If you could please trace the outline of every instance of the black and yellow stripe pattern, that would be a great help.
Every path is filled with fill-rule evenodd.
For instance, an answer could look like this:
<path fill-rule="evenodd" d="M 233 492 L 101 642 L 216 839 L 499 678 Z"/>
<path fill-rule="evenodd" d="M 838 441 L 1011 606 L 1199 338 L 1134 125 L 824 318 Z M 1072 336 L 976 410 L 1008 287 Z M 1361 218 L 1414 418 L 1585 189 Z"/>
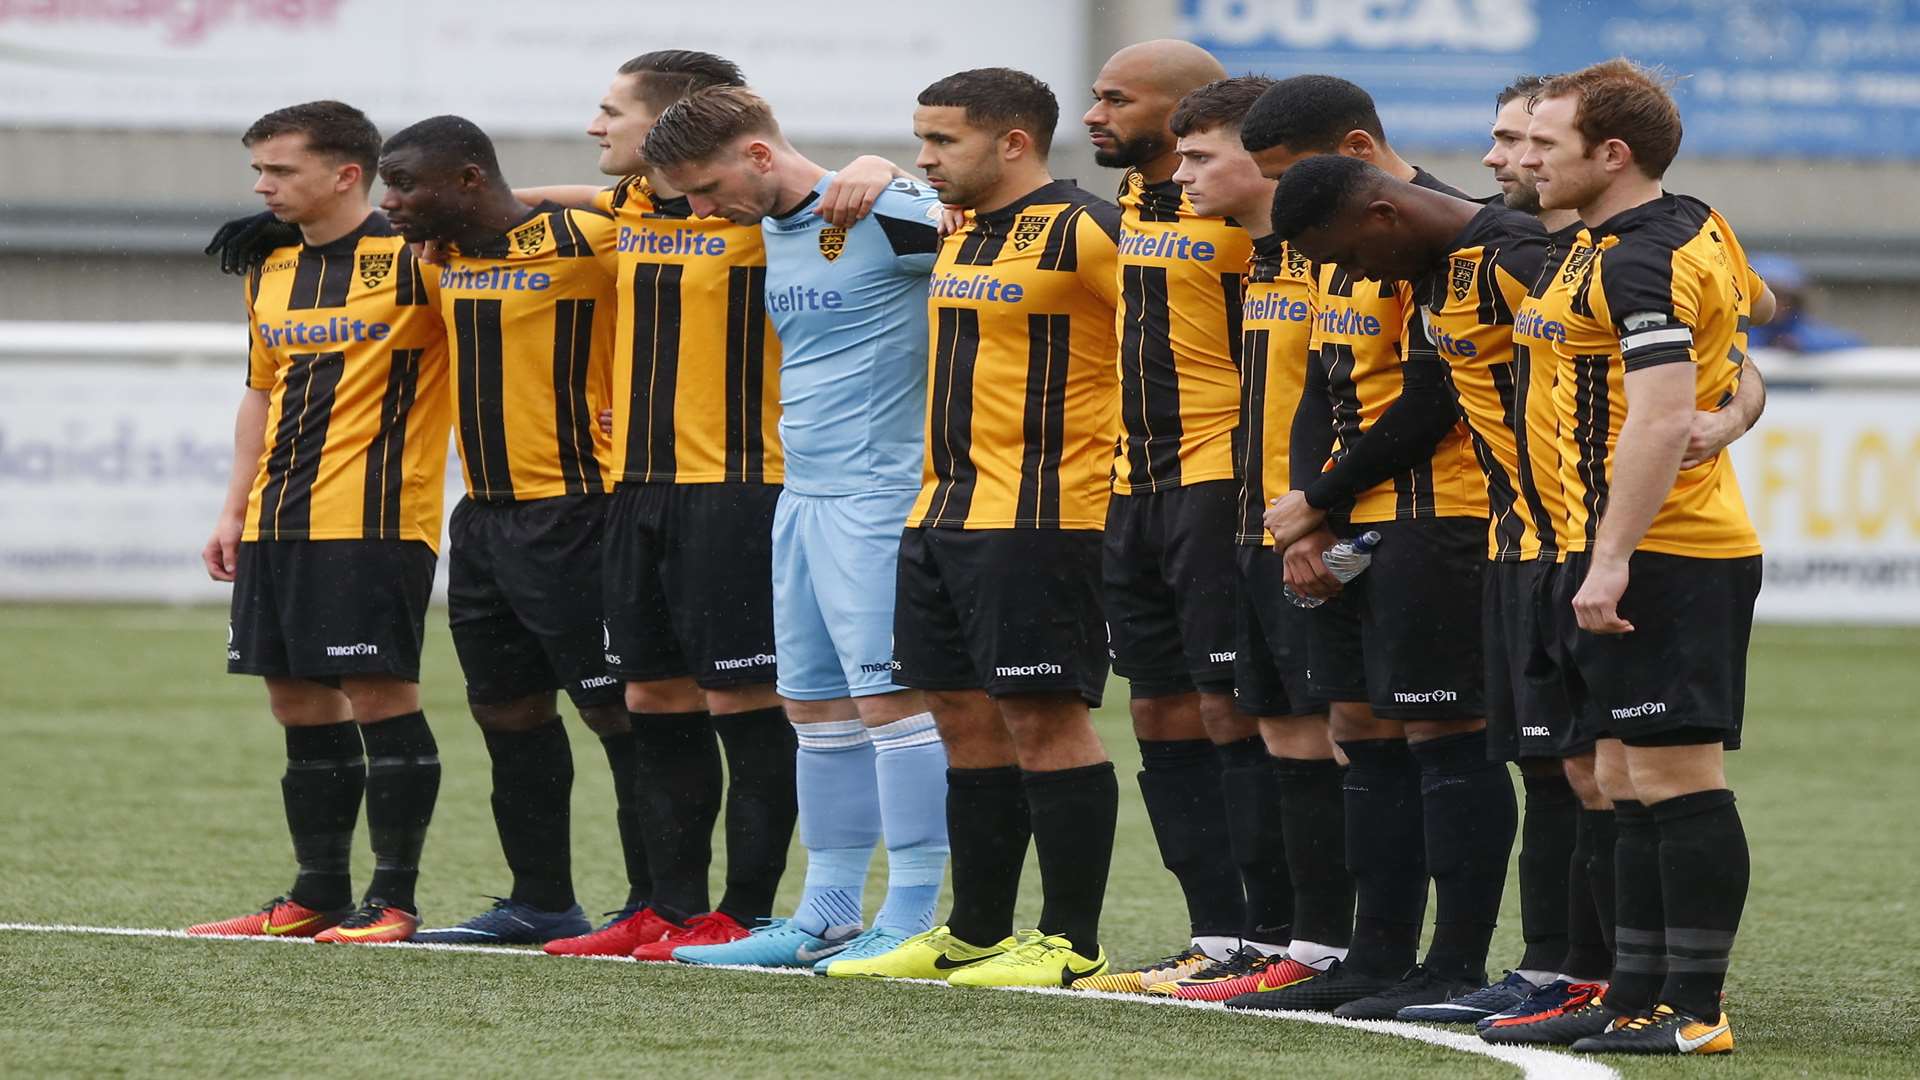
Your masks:
<path fill-rule="evenodd" d="M 426 279 L 404 242 L 377 211 L 349 235 L 322 246 L 294 245 L 274 251 L 246 281 L 250 329 L 248 386 L 270 394 L 264 450 L 247 509 L 243 538 L 250 541 L 354 539 L 418 540 L 439 545 L 448 412 L 446 338 Z"/>

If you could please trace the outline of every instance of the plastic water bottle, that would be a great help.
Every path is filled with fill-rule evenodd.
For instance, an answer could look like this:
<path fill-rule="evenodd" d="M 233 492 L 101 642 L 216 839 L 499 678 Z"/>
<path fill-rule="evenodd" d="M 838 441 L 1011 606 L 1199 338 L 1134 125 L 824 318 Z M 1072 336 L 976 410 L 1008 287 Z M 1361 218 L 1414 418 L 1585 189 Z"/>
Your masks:
<path fill-rule="evenodd" d="M 1322 560 L 1332 574 L 1342 583 L 1353 580 L 1370 565 L 1373 552 L 1381 540 L 1381 533 L 1370 530 L 1354 538 L 1340 541 L 1321 554 Z M 1296 607 L 1308 609 L 1321 607 L 1326 600 L 1297 593 L 1289 584 L 1283 587 L 1285 597 Z"/>

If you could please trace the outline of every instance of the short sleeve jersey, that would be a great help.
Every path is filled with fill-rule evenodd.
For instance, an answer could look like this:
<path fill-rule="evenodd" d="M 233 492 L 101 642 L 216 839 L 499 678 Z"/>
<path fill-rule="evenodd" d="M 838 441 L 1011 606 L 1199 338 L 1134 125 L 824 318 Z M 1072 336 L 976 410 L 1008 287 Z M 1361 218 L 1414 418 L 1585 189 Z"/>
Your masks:
<path fill-rule="evenodd" d="M 1547 516 L 1546 500 L 1539 493 L 1526 427 L 1530 386 L 1528 367 L 1514 341 L 1514 318 L 1545 263 L 1550 243 L 1536 217 L 1494 204 L 1480 210 L 1456 239 L 1447 260 L 1414 286 L 1432 345 L 1449 366 L 1473 448 L 1484 475 L 1489 506 L 1489 558 L 1498 561 L 1533 559 L 1541 553 L 1542 538 L 1534 523 Z M 1553 505 L 1559 506 L 1556 475 Z"/>
<path fill-rule="evenodd" d="M 1136 171 L 1128 170 L 1120 190 L 1121 232 L 1118 248 L 1121 300 L 1117 316 L 1122 433 L 1114 462 L 1112 490 L 1118 494 L 1145 493 L 1235 476 L 1232 432 L 1239 416 L 1239 355 L 1243 280 L 1251 253 L 1251 239 L 1233 220 L 1197 214 L 1177 182 L 1147 184 Z"/>
<path fill-rule="evenodd" d="M 829 225 L 811 209 L 834 175 L 828 172 L 797 208 L 763 221 L 768 267 L 766 303 L 781 345 L 779 430 L 785 457 L 785 486 L 799 495 L 832 496 L 920 488 L 927 377 L 927 288 L 938 247 L 939 202 L 932 189 L 901 179 L 883 191 L 869 215 L 847 229 Z"/>
<path fill-rule="evenodd" d="M 1235 455 L 1240 481 L 1240 514 L 1235 536 L 1240 545 L 1274 545 L 1261 520 L 1266 506 L 1289 491 L 1291 423 L 1304 389 L 1312 322 L 1312 295 L 1316 270 L 1312 262 L 1273 235 L 1254 240 L 1252 261 L 1243 300 L 1241 360 L 1241 410 L 1235 436 Z"/>
<path fill-rule="evenodd" d="M 615 476 L 621 483 L 780 483 L 783 465 L 777 430 L 779 345 L 765 311 L 766 258 L 760 227 L 693 215 L 685 197 L 663 198 L 637 175 L 600 192 L 594 206 L 616 218 L 619 269 L 617 330 L 613 354 Z"/>
<path fill-rule="evenodd" d="M 421 541 L 437 549 L 440 538 L 449 411 L 446 337 L 434 304 L 435 288 L 386 217 L 375 211 L 355 230 L 328 244 L 279 247 L 245 281 L 249 334 L 248 387 L 269 393 L 264 448 L 248 501 L 242 539 L 252 541 L 363 539 Z"/>
<path fill-rule="evenodd" d="M 598 412 L 612 406 L 611 353 L 614 338 L 617 270 L 615 222 L 605 214 L 547 203 L 503 234 L 453 253 L 439 273 L 439 301 L 452 350 L 457 441 L 471 498 L 511 502 L 611 490 L 613 447 L 597 421 Z"/>
<path fill-rule="evenodd" d="M 1630 372 L 1673 362 L 1693 365 L 1696 409 L 1716 410 L 1732 399 L 1744 366 L 1752 304 L 1760 285 L 1730 224 L 1704 203 L 1686 195 L 1666 194 L 1582 231 L 1520 330 L 1551 343 L 1556 360 L 1555 403 L 1560 422 L 1560 473 L 1567 499 L 1566 550 L 1586 551 L 1594 541 L 1608 504 L 1614 453 L 1627 410 L 1625 376 Z M 1680 473 L 1637 549 L 1696 558 L 1736 558 L 1759 554 L 1762 548 L 1747 513 L 1729 455 L 1724 451 Z"/>
<path fill-rule="evenodd" d="M 1001 208 L 975 216 L 943 241 L 929 288 L 930 357 L 925 461 L 920 492 L 909 525 L 980 529 L 1039 528 L 1095 530 L 1104 528 L 1116 417 L 1115 337 L 1117 208 L 1066 181 L 1054 181 Z"/>

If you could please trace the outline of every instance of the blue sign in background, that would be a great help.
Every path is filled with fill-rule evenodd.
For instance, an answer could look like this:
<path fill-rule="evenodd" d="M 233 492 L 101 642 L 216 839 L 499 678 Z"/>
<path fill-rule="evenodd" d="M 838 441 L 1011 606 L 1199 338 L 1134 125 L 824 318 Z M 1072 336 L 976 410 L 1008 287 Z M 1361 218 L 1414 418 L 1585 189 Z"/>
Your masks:
<path fill-rule="evenodd" d="M 1178 0 L 1183 36 L 1212 51 L 1232 73 L 1257 72 L 1281 77 L 1315 71 L 1343 76 L 1365 86 L 1377 101 L 1390 138 L 1396 145 L 1454 150 L 1474 147 L 1485 140 L 1496 94 L 1516 74 L 1565 72 L 1622 54 L 1684 77 L 1673 87 L 1685 124 L 1684 153 L 1697 155 L 1880 158 L 1920 158 L 1920 0 L 1331 0 Z"/>

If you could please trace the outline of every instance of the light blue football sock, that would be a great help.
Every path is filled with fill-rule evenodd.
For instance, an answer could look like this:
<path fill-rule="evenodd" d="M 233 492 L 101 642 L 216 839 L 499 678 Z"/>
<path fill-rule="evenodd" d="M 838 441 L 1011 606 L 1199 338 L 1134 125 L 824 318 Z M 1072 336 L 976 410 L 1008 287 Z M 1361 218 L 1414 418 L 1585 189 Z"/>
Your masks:
<path fill-rule="evenodd" d="M 888 892 L 873 925 L 910 936 L 932 927 L 949 851 L 946 815 L 946 756 L 931 713 L 921 713 L 871 729 L 881 822 L 888 850 Z"/>
<path fill-rule="evenodd" d="M 875 775 L 875 748 L 859 720 L 793 725 L 797 734 L 796 785 L 799 836 L 808 853 L 805 887 L 792 921 L 800 928 L 819 937 L 831 928 L 862 925 L 864 886 L 873 851 L 881 837 L 881 814 Z"/>

